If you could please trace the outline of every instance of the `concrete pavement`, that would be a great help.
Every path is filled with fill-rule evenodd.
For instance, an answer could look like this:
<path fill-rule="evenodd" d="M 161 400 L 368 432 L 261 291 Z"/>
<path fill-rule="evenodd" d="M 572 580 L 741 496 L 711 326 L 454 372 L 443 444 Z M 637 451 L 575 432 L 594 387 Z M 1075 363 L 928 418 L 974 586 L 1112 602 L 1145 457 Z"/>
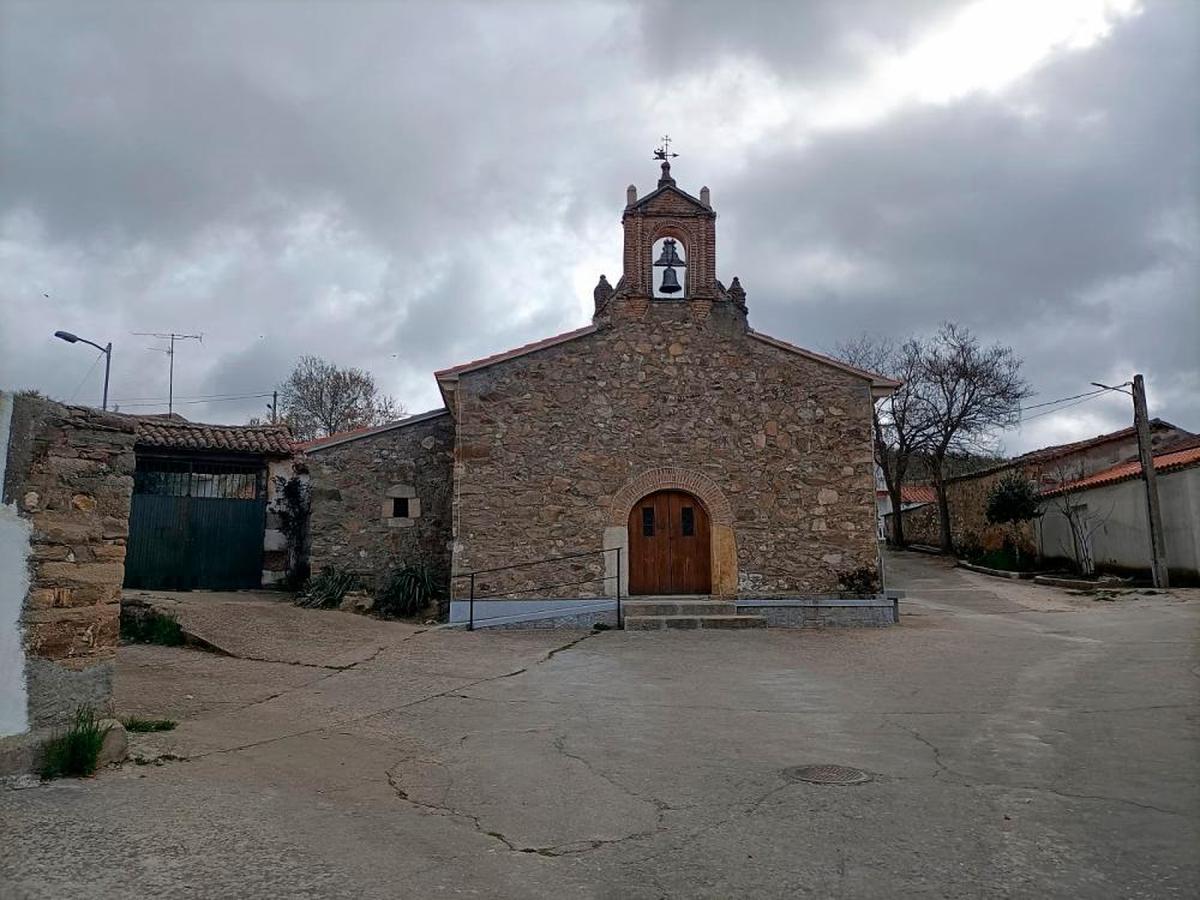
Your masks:
<path fill-rule="evenodd" d="M 288 635 L 209 612 L 217 642 L 229 628 L 241 635 L 243 660 L 176 648 L 126 647 L 119 654 L 119 711 L 181 718 L 178 731 L 140 738 L 142 758 L 167 761 L 106 771 L 95 779 L 0 793 L 0 883 L 15 897 L 185 896 L 412 897 L 895 897 L 1194 896 L 1200 893 L 1200 742 L 1197 733 L 1200 601 L 1187 592 L 1106 602 L 951 569 L 940 559 L 905 554 L 889 556 L 891 583 L 909 590 L 899 628 L 813 632 L 515 632 L 397 631 L 351 615 L 276 607 Z M 784 778 L 785 768 L 808 763 L 837 763 L 867 770 L 873 781 L 849 787 L 807 785 Z"/>

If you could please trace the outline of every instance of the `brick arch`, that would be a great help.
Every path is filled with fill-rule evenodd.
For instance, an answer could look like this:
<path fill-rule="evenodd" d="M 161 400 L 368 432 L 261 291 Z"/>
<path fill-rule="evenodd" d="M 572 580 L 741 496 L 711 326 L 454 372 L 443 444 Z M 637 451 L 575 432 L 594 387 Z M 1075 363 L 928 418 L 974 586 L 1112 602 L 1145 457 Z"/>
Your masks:
<path fill-rule="evenodd" d="M 625 484 L 613 497 L 609 509 L 609 525 L 624 527 L 634 504 L 649 494 L 662 490 L 682 490 L 695 496 L 703 505 L 708 513 L 712 525 L 733 528 L 733 516 L 731 507 L 721 488 L 707 476 L 677 467 L 656 467 L 644 471 Z"/>
<path fill-rule="evenodd" d="M 682 245 L 684 260 L 685 294 L 688 299 L 696 294 L 701 282 L 701 274 L 694 260 L 700 258 L 701 237 L 694 225 L 677 219 L 668 219 L 657 224 L 651 229 L 648 241 L 645 246 L 645 257 L 642 262 L 645 271 L 646 285 L 653 285 L 653 255 L 655 243 L 664 238 L 672 238 Z"/>

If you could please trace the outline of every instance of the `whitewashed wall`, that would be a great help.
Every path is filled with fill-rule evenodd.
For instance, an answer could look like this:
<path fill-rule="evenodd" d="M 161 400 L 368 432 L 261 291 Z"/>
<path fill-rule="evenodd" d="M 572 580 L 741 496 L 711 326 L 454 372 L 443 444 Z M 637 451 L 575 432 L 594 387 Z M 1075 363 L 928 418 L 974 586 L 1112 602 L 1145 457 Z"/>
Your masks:
<path fill-rule="evenodd" d="M 19 517 L 15 503 L 4 504 L 0 495 L 0 737 L 22 733 L 28 729 L 27 690 L 25 678 L 25 659 L 20 620 L 29 580 L 28 563 L 30 528 L 28 520 Z M 5 481 L 13 404 L 13 394 L 0 391 L 0 493 Z"/>
<path fill-rule="evenodd" d="M 1139 478 L 1080 492 L 1072 498 L 1072 504 L 1087 504 L 1087 515 L 1100 525 L 1092 535 L 1093 560 L 1097 566 L 1107 565 L 1133 569 L 1150 569 L 1150 556 L 1144 483 Z M 1200 577 L 1200 466 L 1159 475 L 1157 481 L 1164 528 L 1168 568 Z M 1048 501 L 1043 503 L 1044 515 L 1039 524 L 1041 551 L 1045 556 L 1074 558 L 1069 524 L 1057 505 Z"/>

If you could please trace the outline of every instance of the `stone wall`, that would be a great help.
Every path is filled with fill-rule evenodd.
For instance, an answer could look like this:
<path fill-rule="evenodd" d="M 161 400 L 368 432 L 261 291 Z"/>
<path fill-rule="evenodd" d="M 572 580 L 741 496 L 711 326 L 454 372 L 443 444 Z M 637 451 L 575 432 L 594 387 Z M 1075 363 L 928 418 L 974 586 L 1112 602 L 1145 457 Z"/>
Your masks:
<path fill-rule="evenodd" d="M 702 499 L 720 537 L 718 513 L 728 509 L 731 571 L 716 572 L 720 549 L 714 537 L 714 593 L 836 592 L 839 572 L 877 564 L 876 515 L 871 434 L 871 394 L 867 379 L 782 348 L 747 332 L 744 319 L 728 302 L 616 300 L 611 304 L 612 316 L 594 333 L 488 367 L 460 371 L 448 383 L 457 425 L 455 570 L 460 572 L 615 546 L 635 498 L 625 487 L 636 482 L 642 495 L 656 488 L 646 473 L 657 468 L 673 474 L 661 487 L 691 484 L 710 485 Z M 558 581 L 594 579 L 575 589 L 580 597 L 614 590 L 610 570 L 598 556 L 486 578 L 476 586 L 480 593 L 520 590 Z"/>
<path fill-rule="evenodd" d="M 113 660 L 118 640 L 120 603 L 134 466 L 135 421 L 128 417 L 59 404 L 25 393 L 11 401 L 2 503 L 23 522 L 23 533 L 28 537 L 27 584 L 20 618 L 29 729 L 58 724 L 84 702 L 102 706 L 110 699 Z M 13 584 L 6 580 L 2 589 L 11 591 Z"/>
<path fill-rule="evenodd" d="M 918 544 L 935 547 L 940 546 L 940 526 L 938 516 L 938 509 L 936 503 L 929 503 L 923 505 L 902 510 L 904 539 L 908 544 Z M 890 534 L 891 526 L 889 522 L 885 527 Z M 895 514 L 889 513 L 888 518 Z"/>
<path fill-rule="evenodd" d="M 313 573 L 328 565 L 359 574 L 373 587 L 390 570 L 406 564 L 423 564 L 431 567 L 439 584 L 447 587 L 450 573 L 451 510 L 454 428 L 448 412 L 414 417 L 411 422 L 385 431 L 309 451 L 307 463 L 311 492 L 310 535 L 310 563 Z M 410 517 L 402 518 L 390 515 L 393 499 L 408 499 Z"/>

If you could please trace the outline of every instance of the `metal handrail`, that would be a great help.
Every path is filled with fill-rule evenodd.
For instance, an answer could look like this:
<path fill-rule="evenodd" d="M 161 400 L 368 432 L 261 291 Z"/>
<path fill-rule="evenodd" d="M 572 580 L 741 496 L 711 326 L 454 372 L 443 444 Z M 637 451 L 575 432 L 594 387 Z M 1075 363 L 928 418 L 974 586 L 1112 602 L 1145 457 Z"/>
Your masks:
<path fill-rule="evenodd" d="M 618 547 L 584 552 L 554 557 L 547 557 L 542 559 L 518 563 L 486 569 L 472 571 L 451 576 L 453 578 L 460 578 L 531 566 L 544 563 L 586 557 L 614 551 L 618 552 L 622 549 Z"/>
<path fill-rule="evenodd" d="M 563 582 L 526 589 L 506 592 L 510 594 L 523 593 L 592 582 L 598 580 L 605 582 L 615 577 L 616 581 L 616 598 L 617 629 L 623 629 L 622 599 L 621 595 L 622 547 L 617 547 L 547 558 L 452 575 L 452 580 L 458 578 L 469 578 L 469 613 L 468 630 L 474 631 L 474 614 L 476 575 L 487 574 L 554 562 L 605 554 L 611 552 L 616 552 L 616 576 L 604 575 L 572 582 Z"/>

